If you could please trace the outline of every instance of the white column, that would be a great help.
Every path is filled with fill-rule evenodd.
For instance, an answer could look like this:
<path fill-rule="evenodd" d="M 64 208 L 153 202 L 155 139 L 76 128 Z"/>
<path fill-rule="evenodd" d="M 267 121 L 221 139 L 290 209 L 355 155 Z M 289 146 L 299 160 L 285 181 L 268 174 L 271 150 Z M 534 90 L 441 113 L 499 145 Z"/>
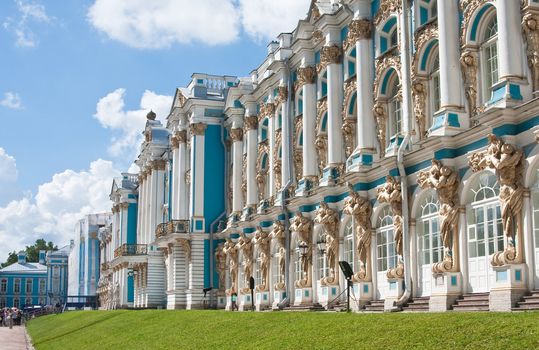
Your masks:
<path fill-rule="evenodd" d="M 466 211 L 466 207 L 459 208 L 459 245 L 460 267 L 462 274 L 462 293 L 467 293 L 468 289 L 469 282 L 468 271 L 468 249 L 467 230 Z"/>
<path fill-rule="evenodd" d="M 522 33 L 520 9 L 520 1 L 510 0 L 496 0 L 498 28 L 498 45 L 499 51 L 498 55 L 500 80 L 522 79 L 523 74 L 523 56 Z"/>
<path fill-rule="evenodd" d="M 269 152 L 268 156 L 269 158 L 269 166 L 268 170 L 269 180 L 269 196 L 273 196 L 275 193 L 275 175 L 273 170 L 274 162 L 275 146 L 276 148 L 275 141 L 275 117 L 273 112 L 269 116 L 269 128 L 268 132 Z"/>
<path fill-rule="evenodd" d="M 179 218 L 180 208 L 179 209 L 180 203 L 179 183 L 180 175 L 180 161 L 179 140 L 176 134 L 172 139 L 172 144 L 171 142 L 172 150 L 172 162 L 173 166 L 172 175 L 172 194 L 169 200 L 169 205 L 172 209 L 171 213 L 171 217 L 173 220 Z"/>
<path fill-rule="evenodd" d="M 524 193 L 523 200 L 523 219 L 524 251 L 524 256 L 525 260 L 528 270 L 528 287 L 530 290 L 534 290 L 535 274 L 535 258 L 533 234 L 533 226 L 532 222 L 533 214 L 533 210 L 530 198 L 530 191 L 526 189 Z"/>
<path fill-rule="evenodd" d="M 315 148 L 316 126 L 317 110 L 316 87 L 315 81 L 316 75 L 316 70 L 312 65 L 298 69 L 298 75 L 303 84 L 303 151 L 303 174 L 304 178 L 318 175 L 318 169 L 316 152 Z"/>
<path fill-rule="evenodd" d="M 202 123 L 191 124 L 191 165 L 190 169 L 191 173 L 190 175 L 191 183 L 190 200 L 193 205 L 190 207 L 191 213 L 191 217 L 202 219 L 204 216 L 204 182 L 202 177 L 204 173 L 204 162 L 205 140 L 205 132 L 207 125 Z"/>
<path fill-rule="evenodd" d="M 256 167 L 258 146 L 257 143 L 258 116 L 249 116 L 245 118 L 247 150 L 247 172 L 246 176 L 247 180 L 247 206 L 255 206 L 258 202 L 258 190 L 256 180 Z"/>
<path fill-rule="evenodd" d="M 463 87 L 462 74 L 460 68 L 460 26 L 458 0 L 438 0 L 438 14 L 439 38 L 440 84 L 440 90 L 441 108 L 447 108 L 458 109 L 462 108 L 463 104 L 462 85 Z"/>
<path fill-rule="evenodd" d="M 282 150 L 281 169 L 281 184 L 283 188 L 289 182 L 291 173 L 290 165 L 289 160 L 292 146 L 289 141 L 290 139 L 290 127 L 288 101 L 288 96 L 289 92 L 286 86 L 279 86 L 281 101 L 281 105 L 282 123 L 281 128 L 282 132 L 281 143 Z M 282 82 L 286 85 L 288 77 L 285 77 Z"/>
<path fill-rule="evenodd" d="M 186 140 L 187 137 L 186 130 L 180 131 L 178 141 L 179 141 L 178 150 L 178 168 L 177 166 L 178 174 L 178 202 L 176 202 L 177 211 L 178 215 L 176 218 L 180 220 L 188 220 L 189 214 L 189 190 L 187 186 L 186 177 L 187 168 L 188 162 L 188 154 Z"/>
<path fill-rule="evenodd" d="M 120 209 L 120 217 L 121 227 L 119 240 L 120 240 L 119 244 L 127 243 L 127 236 L 128 232 L 127 230 L 128 216 L 128 212 L 129 202 L 126 202 L 121 204 Z"/>
<path fill-rule="evenodd" d="M 325 46 L 322 51 L 323 56 L 322 60 L 328 62 L 327 69 L 328 91 L 328 124 L 327 128 L 328 136 L 328 165 L 333 166 L 341 164 L 344 160 L 342 126 L 343 85 L 343 75 L 341 59 L 342 55 L 342 49 L 336 45 L 331 46 Z"/>
<path fill-rule="evenodd" d="M 239 128 L 232 128 L 230 135 L 233 143 L 232 146 L 233 168 L 233 195 L 232 212 L 238 213 L 242 211 L 243 207 L 243 198 L 241 185 L 242 185 L 243 154 L 243 129 Z"/>

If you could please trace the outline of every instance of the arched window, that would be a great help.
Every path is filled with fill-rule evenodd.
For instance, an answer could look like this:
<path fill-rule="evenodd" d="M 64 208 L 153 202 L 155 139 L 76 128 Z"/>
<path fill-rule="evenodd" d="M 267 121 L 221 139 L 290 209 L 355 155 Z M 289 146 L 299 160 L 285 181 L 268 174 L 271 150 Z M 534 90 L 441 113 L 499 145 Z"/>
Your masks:
<path fill-rule="evenodd" d="M 346 80 L 356 75 L 356 49 L 357 48 L 353 47 L 348 52 L 345 57 L 345 72 L 344 70 L 345 76 L 345 80 Z"/>
<path fill-rule="evenodd" d="M 418 11 L 416 16 L 417 20 L 418 26 L 422 26 L 426 24 L 432 20 L 437 17 L 437 0 L 421 0 L 416 2 L 418 6 L 417 11 Z"/>
<path fill-rule="evenodd" d="M 329 272 L 329 268 L 327 260 L 326 252 L 324 252 L 316 250 L 317 254 L 317 258 L 319 275 L 318 278 L 321 279 L 328 276 Z M 325 235 L 323 231 L 324 230 L 319 230 L 317 241 L 318 242 L 325 241 Z"/>
<path fill-rule="evenodd" d="M 480 49 L 482 58 L 483 74 L 483 101 L 486 102 L 491 98 L 492 88 L 498 81 L 499 76 L 498 73 L 498 54 L 497 45 L 498 31 L 496 13 L 495 11 L 490 11 L 485 21 L 484 30 Z"/>
<path fill-rule="evenodd" d="M 327 78 L 327 71 L 325 71 L 319 75 L 318 76 L 318 99 L 321 99 L 327 96 L 328 91 Z"/>
<path fill-rule="evenodd" d="M 263 141 L 267 140 L 268 136 L 268 131 L 269 119 L 266 117 L 260 125 L 259 128 L 259 142 L 263 142 Z"/>
<path fill-rule="evenodd" d="M 467 214 L 467 226 L 470 285 L 473 292 L 489 291 L 489 279 L 486 272 L 490 270 L 489 256 L 504 249 L 504 238 L 500 204 L 498 199 L 499 193 L 499 185 L 495 175 L 487 171 L 477 175 L 472 184 L 468 197 Z"/>
<path fill-rule="evenodd" d="M 396 26 L 395 26 L 391 32 L 390 35 L 390 49 L 397 46 L 398 44 L 398 32 Z"/>
<path fill-rule="evenodd" d="M 298 94 L 296 105 L 296 112 L 294 115 L 298 116 L 303 114 L 303 92 L 301 89 Z"/>
<path fill-rule="evenodd" d="M 397 46 L 398 44 L 398 39 L 397 20 L 396 16 L 392 16 L 376 31 L 378 34 L 378 41 L 377 55 L 381 55 Z"/>
<path fill-rule="evenodd" d="M 431 59 L 431 65 L 429 75 L 429 81 L 431 116 L 433 116 L 440 108 L 441 103 L 440 100 L 441 97 L 440 92 L 440 71 L 439 56 L 437 52 Z M 426 125 L 427 129 L 431 125 Z M 430 118 L 429 123 L 431 122 L 432 118 Z"/>
<path fill-rule="evenodd" d="M 389 135 L 388 146 L 391 142 L 391 138 L 392 140 L 402 132 L 402 108 L 399 91 L 400 87 L 398 78 L 395 72 L 393 79 L 389 96 L 388 97 L 388 106 L 389 122 L 387 126 L 388 128 L 388 137 Z"/>
<path fill-rule="evenodd" d="M 394 233 L 393 218 L 390 207 L 386 206 L 382 211 L 378 217 L 376 234 L 377 240 L 377 269 L 378 273 L 387 271 L 387 270 L 396 266 L 397 262 L 396 248 L 394 238 Z"/>
<path fill-rule="evenodd" d="M 257 255 L 255 270 L 255 285 L 261 285 L 263 281 L 262 270 L 261 272 L 262 257 L 260 252 L 258 250 Z"/>
<path fill-rule="evenodd" d="M 354 251 L 354 232 L 352 222 L 352 220 L 349 220 L 345 227 L 344 232 L 344 244 L 343 259 L 348 262 L 354 271 L 356 271 L 355 261 L 354 256 L 355 256 Z"/>
<path fill-rule="evenodd" d="M 434 191 L 430 191 L 422 200 L 416 217 L 417 231 L 418 270 L 418 295 L 422 296 L 426 296 L 430 295 L 431 289 L 431 272 L 432 264 L 441 261 L 443 257 L 443 248 L 440 237 L 439 214 L 439 204 Z"/>

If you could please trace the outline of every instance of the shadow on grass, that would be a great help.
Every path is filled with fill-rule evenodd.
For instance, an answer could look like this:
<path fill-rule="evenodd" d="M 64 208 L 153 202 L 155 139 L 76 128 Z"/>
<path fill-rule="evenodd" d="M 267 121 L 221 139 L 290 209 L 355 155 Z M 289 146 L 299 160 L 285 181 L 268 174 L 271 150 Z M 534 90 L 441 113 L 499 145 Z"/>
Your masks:
<path fill-rule="evenodd" d="M 84 325 L 84 326 L 59 334 L 53 337 L 43 339 L 43 340 L 37 342 L 33 342 L 34 346 L 42 344 L 61 338 L 65 336 L 70 335 L 86 328 L 90 327 L 119 316 L 123 314 L 121 313 L 116 313 L 110 315 L 106 317 L 101 318 L 97 320 Z"/>

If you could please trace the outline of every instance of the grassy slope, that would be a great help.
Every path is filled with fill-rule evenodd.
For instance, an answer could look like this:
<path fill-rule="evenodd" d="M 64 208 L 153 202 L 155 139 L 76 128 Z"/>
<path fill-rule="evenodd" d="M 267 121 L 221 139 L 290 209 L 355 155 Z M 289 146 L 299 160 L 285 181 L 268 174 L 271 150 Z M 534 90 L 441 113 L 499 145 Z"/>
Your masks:
<path fill-rule="evenodd" d="M 159 311 L 155 310 L 131 311 L 106 311 L 71 312 L 61 315 L 53 315 L 39 318 L 30 322 L 28 328 L 37 350 L 56 349 L 196 349 L 204 348 L 223 349 L 289 349 L 371 349 L 375 348 L 392 349 L 539 349 L 539 313 L 455 313 L 435 314 L 431 313 L 411 314 L 407 313 L 387 314 L 305 313 L 233 313 L 221 311 Z"/>

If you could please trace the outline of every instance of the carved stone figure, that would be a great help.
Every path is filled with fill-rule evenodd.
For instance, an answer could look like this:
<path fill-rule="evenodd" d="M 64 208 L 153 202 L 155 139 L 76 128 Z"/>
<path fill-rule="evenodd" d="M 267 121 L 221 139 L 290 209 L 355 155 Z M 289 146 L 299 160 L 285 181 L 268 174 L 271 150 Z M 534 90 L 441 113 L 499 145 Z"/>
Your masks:
<path fill-rule="evenodd" d="M 310 270 L 312 263 L 312 237 L 311 239 L 312 223 L 309 218 L 303 216 L 301 212 L 298 212 L 296 215 L 290 228 L 291 231 L 297 234 L 299 244 L 304 244 L 308 246 L 307 253 L 300 256 L 303 276 L 303 278 L 295 283 L 296 287 L 300 288 L 311 287 L 312 285 Z"/>
<path fill-rule="evenodd" d="M 241 183 L 242 199 L 243 197 L 242 203 L 246 203 L 247 195 L 247 154 L 245 153 L 242 158 L 242 185 Z"/>
<path fill-rule="evenodd" d="M 268 284 L 269 277 L 270 255 L 270 242 L 271 238 L 267 232 L 263 231 L 262 227 L 258 226 L 253 239 L 253 243 L 257 246 L 258 251 L 260 255 L 260 272 L 262 277 L 262 281 L 261 285 L 256 285 L 256 290 L 260 292 L 269 290 L 269 282 Z"/>
<path fill-rule="evenodd" d="M 217 248 L 216 249 L 215 255 L 216 267 L 219 278 L 219 291 L 224 291 L 225 289 L 225 280 L 226 260 L 227 254 L 225 253 L 223 244 L 219 244 Z"/>
<path fill-rule="evenodd" d="M 477 108 L 477 78 L 478 66 L 476 56 L 473 52 L 468 50 L 463 52 L 460 58 L 460 62 L 464 81 L 465 93 L 468 103 L 469 108 L 470 116 L 476 115 L 478 111 Z"/>
<path fill-rule="evenodd" d="M 391 176 L 386 176 L 386 183 L 377 189 L 378 193 L 377 195 L 379 203 L 389 203 L 392 209 L 394 226 L 394 237 L 397 255 L 400 257 L 396 267 L 390 268 L 387 272 L 387 277 L 391 279 L 394 278 L 403 278 L 404 268 L 402 263 L 403 247 L 403 229 L 402 206 L 401 184 Z"/>
<path fill-rule="evenodd" d="M 322 175 L 327 163 L 327 136 L 325 135 L 318 135 L 315 141 L 315 147 L 318 157 L 319 174 Z"/>
<path fill-rule="evenodd" d="M 420 140 L 424 139 L 426 135 L 426 99 L 426 88 L 424 83 L 419 80 L 415 80 L 412 85 L 412 89 L 414 101 L 414 111 L 415 119 L 417 123 L 418 127 L 418 132 Z"/>
<path fill-rule="evenodd" d="M 271 239 L 276 241 L 278 249 L 279 263 L 279 267 L 280 277 L 285 275 L 285 267 L 286 251 L 284 246 L 285 244 L 284 239 L 285 241 L 285 229 L 283 225 L 280 220 L 275 220 L 272 231 L 270 235 Z M 273 287 L 277 290 L 284 290 L 285 287 L 284 282 L 281 277 L 281 280 L 277 281 Z"/>
<path fill-rule="evenodd" d="M 342 130 L 344 141 L 345 149 L 345 153 L 347 158 L 351 155 L 354 150 L 355 133 L 355 129 L 356 129 L 354 120 L 350 119 L 351 118 L 346 118 L 342 126 Z"/>
<path fill-rule="evenodd" d="M 321 280 L 322 285 L 327 285 L 338 284 L 337 271 L 339 240 L 338 234 L 339 216 L 338 212 L 330 208 L 325 202 L 321 202 L 320 207 L 317 211 L 315 219 L 315 223 L 322 225 L 325 235 L 326 253 L 329 269 L 329 275 Z"/>
<path fill-rule="evenodd" d="M 343 210 L 345 214 L 352 216 L 354 220 L 356 236 L 356 249 L 359 261 L 361 262 L 359 270 L 354 276 L 354 281 L 362 281 L 366 282 L 371 281 L 370 270 L 370 265 L 371 229 L 372 204 L 368 198 L 360 196 L 353 188 L 350 184 L 348 184 L 350 196 L 345 201 Z"/>
<path fill-rule="evenodd" d="M 295 169 L 296 181 L 298 181 L 302 178 L 303 170 L 303 157 L 302 150 L 300 149 L 294 149 L 294 163 Z"/>
<path fill-rule="evenodd" d="M 238 263 L 238 251 L 236 248 L 236 244 L 229 239 L 227 239 L 225 243 L 223 248 L 223 252 L 228 256 L 229 272 L 231 281 L 231 287 L 226 290 L 226 294 L 230 296 L 234 293 L 237 293 L 237 285 Z"/>
<path fill-rule="evenodd" d="M 539 16 L 532 13 L 528 13 L 523 17 L 522 24 L 523 31 L 527 42 L 527 58 L 528 64 L 532 73 L 533 83 L 533 90 L 535 91 L 539 89 Z"/>
<path fill-rule="evenodd" d="M 386 125 L 387 115 L 384 107 L 381 102 L 376 102 L 373 109 L 373 113 L 376 121 L 377 127 L 377 137 L 380 147 L 380 156 L 382 159 L 385 155 L 386 141 Z"/>
<path fill-rule="evenodd" d="M 513 145 L 506 143 L 493 134 L 488 135 L 489 145 L 486 152 L 480 152 L 472 154 L 469 160 L 470 167 L 475 172 L 488 168 L 495 170 L 500 186 L 499 198 L 501 205 L 503 229 L 508 241 L 507 246 L 504 251 L 495 253 L 492 257 L 491 264 L 494 266 L 499 266 L 507 264 L 517 264 L 523 262 L 523 224 L 522 219 L 523 191 L 522 178 L 524 163 L 524 154 L 521 150 L 517 150 Z"/>
<path fill-rule="evenodd" d="M 436 190 L 440 204 L 439 214 L 441 221 L 440 233 L 444 249 L 444 257 L 442 262 L 434 262 L 432 269 L 434 273 L 455 272 L 458 270 L 458 258 L 456 255 L 458 252 L 458 202 L 457 198 L 459 181 L 457 172 L 451 168 L 443 165 L 440 161 L 433 159 L 431 168 L 429 170 L 420 172 L 418 178 L 418 184 L 423 188 L 432 188 Z"/>
<path fill-rule="evenodd" d="M 238 240 L 237 247 L 238 250 L 242 251 L 243 262 L 244 274 L 244 288 L 240 289 L 243 294 L 250 292 L 249 285 L 249 281 L 252 276 L 253 260 L 253 243 L 251 239 L 246 237 L 244 233 L 240 231 L 240 236 Z"/>

